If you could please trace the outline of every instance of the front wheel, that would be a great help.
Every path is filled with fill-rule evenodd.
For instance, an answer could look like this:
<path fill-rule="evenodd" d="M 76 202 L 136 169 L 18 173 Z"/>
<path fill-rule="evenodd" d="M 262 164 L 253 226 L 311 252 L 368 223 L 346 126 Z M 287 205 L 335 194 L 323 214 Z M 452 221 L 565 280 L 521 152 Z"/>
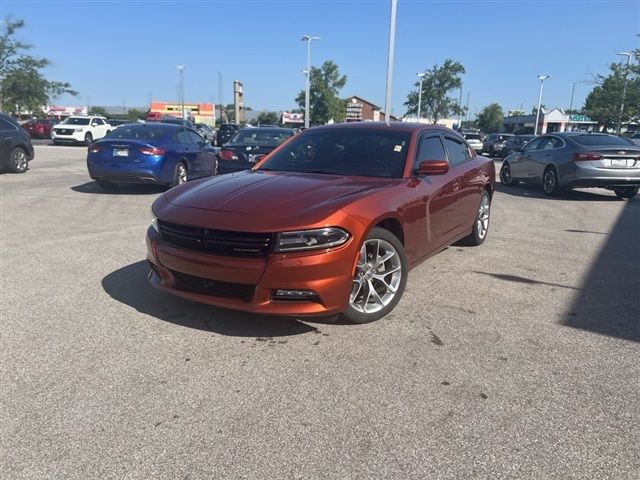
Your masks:
<path fill-rule="evenodd" d="M 625 187 L 621 188 L 614 188 L 614 192 L 616 196 L 620 199 L 629 199 L 634 197 L 639 192 L 640 188 L 640 187 Z"/>
<path fill-rule="evenodd" d="M 491 203 L 489 194 L 486 189 L 482 191 L 478 209 L 473 226 L 472 233 L 466 237 L 462 239 L 461 243 L 465 245 L 478 246 L 484 242 L 488 234 L 490 219 L 490 211 Z"/>
<path fill-rule="evenodd" d="M 554 167 L 547 167 L 543 175 L 543 189 L 546 195 L 551 196 L 557 195 L 561 191 L 558 182 L 558 175 Z"/>
<path fill-rule="evenodd" d="M 18 147 L 11 152 L 10 157 L 9 169 L 15 173 L 23 173 L 27 171 L 28 167 L 28 158 L 26 152 L 22 148 Z"/>
<path fill-rule="evenodd" d="M 87 132 L 84 138 L 84 142 L 86 146 L 90 146 L 93 142 L 93 137 L 91 133 L 89 132 Z"/>
<path fill-rule="evenodd" d="M 404 249 L 398 238 L 386 229 L 376 227 L 371 230 L 359 252 L 348 309 L 342 314 L 346 319 L 355 323 L 367 323 L 375 321 L 383 317 L 393 310 L 401 298 L 407 282 L 408 268 Z"/>
<path fill-rule="evenodd" d="M 510 167 L 509 163 L 505 162 L 502 166 L 500 170 L 500 175 L 499 173 L 501 183 L 506 186 L 510 186 L 514 185 L 519 182 L 514 180 L 511 174 Z"/>

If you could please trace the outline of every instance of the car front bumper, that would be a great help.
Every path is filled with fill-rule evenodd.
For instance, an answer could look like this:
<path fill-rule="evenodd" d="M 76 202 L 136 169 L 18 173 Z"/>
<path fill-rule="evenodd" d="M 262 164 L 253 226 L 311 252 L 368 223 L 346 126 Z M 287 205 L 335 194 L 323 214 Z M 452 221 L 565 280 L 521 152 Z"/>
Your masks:
<path fill-rule="evenodd" d="M 56 142 L 79 143 L 84 143 L 85 132 L 83 131 L 76 132 L 67 135 L 59 134 L 54 131 L 52 131 L 51 135 L 51 139 Z"/>
<path fill-rule="evenodd" d="M 289 316 L 306 316 L 333 315 L 346 310 L 353 283 L 353 275 L 358 252 L 352 237 L 344 246 L 334 249 L 302 254 L 272 254 L 265 258 L 245 258 L 225 257 L 203 252 L 178 248 L 168 243 L 151 226 L 147 233 L 147 259 L 151 268 L 149 279 L 152 285 L 162 291 L 198 302 L 220 307 L 262 314 Z M 291 290 L 315 292 L 315 296 L 304 299 L 286 300 L 274 298 L 276 290 L 284 291 Z"/>

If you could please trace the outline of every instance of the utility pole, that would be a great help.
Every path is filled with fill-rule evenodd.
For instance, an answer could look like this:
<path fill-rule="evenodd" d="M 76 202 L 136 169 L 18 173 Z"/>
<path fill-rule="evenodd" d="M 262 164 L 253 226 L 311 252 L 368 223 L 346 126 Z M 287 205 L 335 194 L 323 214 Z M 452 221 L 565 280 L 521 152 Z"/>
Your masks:
<path fill-rule="evenodd" d="M 184 121 L 185 117 L 185 115 L 184 108 L 185 110 L 184 99 L 184 70 L 186 67 L 186 65 L 177 65 L 177 68 L 179 72 L 180 76 L 180 99 L 181 113 L 181 117 Z"/>
<path fill-rule="evenodd" d="M 630 52 L 623 52 L 616 54 L 622 56 L 627 56 L 627 59 L 624 76 L 624 83 L 622 96 L 619 115 L 618 117 L 617 130 L 617 135 L 620 135 L 621 131 L 621 125 L 624 108 L 624 103 L 626 95 L 628 75 L 629 66 L 630 62 L 631 54 Z"/>
<path fill-rule="evenodd" d="M 385 122 L 388 126 L 389 124 L 392 96 L 392 82 L 394 58 L 395 40 L 396 20 L 397 4 L 397 0 L 391 0 L 391 12 L 390 19 L 389 40 L 388 51 L 387 74 L 386 83 L 385 106 Z"/>
<path fill-rule="evenodd" d="M 307 66 L 305 74 L 306 75 L 305 96 L 305 112 L 304 116 L 305 124 L 305 128 L 309 128 L 310 112 L 310 86 L 311 64 L 311 44 L 312 40 L 319 40 L 320 37 L 308 35 L 304 35 L 301 39 L 303 42 L 307 42 Z"/>
<path fill-rule="evenodd" d="M 463 85 L 462 81 L 461 83 L 460 92 L 458 107 L 459 108 L 458 119 L 458 129 L 462 128 L 461 127 L 462 104 Z"/>
<path fill-rule="evenodd" d="M 426 71 L 421 73 L 417 73 L 418 78 L 420 79 L 419 84 L 419 97 L 418 101 L 417 118 L 417 122 L 420 123 L 421 115 L 421 101 L 423 82 L 424 76 L 426 75 Z"/>
<path fill-rule="evenodd" d="M 465 109 L 465 122 L 468 122 L 469 106 L 469 99 L 471 91 L 470 90 L 467 94 L 466 104 Z"/>

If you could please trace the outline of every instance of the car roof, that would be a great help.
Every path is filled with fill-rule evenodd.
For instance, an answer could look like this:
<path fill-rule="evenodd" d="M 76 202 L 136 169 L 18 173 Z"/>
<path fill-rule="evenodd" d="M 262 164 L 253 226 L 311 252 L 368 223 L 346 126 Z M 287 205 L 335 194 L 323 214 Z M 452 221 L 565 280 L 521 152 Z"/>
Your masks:
<path fill-rule="evenodd" d="M 446 127 L 439 125 L 423 124 L 407 122 L 389 122 L 389 125 L 385 122 L 350 122 L 346 123 L 339 123 L 328 125 L 313 127 L 304 131 L 307 131 L 325 129 L 346 129 L 387 130 L 408 132 L 410 133 L 418 131 L 438 130 L 459 135 L 459 133 Z"/>

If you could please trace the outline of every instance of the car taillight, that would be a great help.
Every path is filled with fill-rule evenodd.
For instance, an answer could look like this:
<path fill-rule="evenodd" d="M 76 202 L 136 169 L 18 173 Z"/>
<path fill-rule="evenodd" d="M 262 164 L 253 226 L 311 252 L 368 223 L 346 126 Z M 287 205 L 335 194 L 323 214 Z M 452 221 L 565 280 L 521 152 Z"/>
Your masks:
<path fill-rule="evenodd" d="M 102 149 L 102 147 L 98 145 L 93 145 L 88 148 L 89 153 L 97 153 L 101 151 Z"/>
<path fill-rule="evenodd" d="M 573 156 L 573 161 L 588 161 L 599 160 L 603 158 L 603 156 L 602 155 L 590 152 L 585 152 L 587 153 L 574 153 Z"/>
<path fill-rule="evenodd" d="M 139 149 L 140 152 L 147 155 L 164 155 L 166 152 L 166 150 L 161 148 L 155 147 L 143 147 Z"/>
<path fill-rule="evenodd" d="M 220 160 L 238 160 L 237 156 L 233 150 L 222 150 L 219 155 Z"/>

